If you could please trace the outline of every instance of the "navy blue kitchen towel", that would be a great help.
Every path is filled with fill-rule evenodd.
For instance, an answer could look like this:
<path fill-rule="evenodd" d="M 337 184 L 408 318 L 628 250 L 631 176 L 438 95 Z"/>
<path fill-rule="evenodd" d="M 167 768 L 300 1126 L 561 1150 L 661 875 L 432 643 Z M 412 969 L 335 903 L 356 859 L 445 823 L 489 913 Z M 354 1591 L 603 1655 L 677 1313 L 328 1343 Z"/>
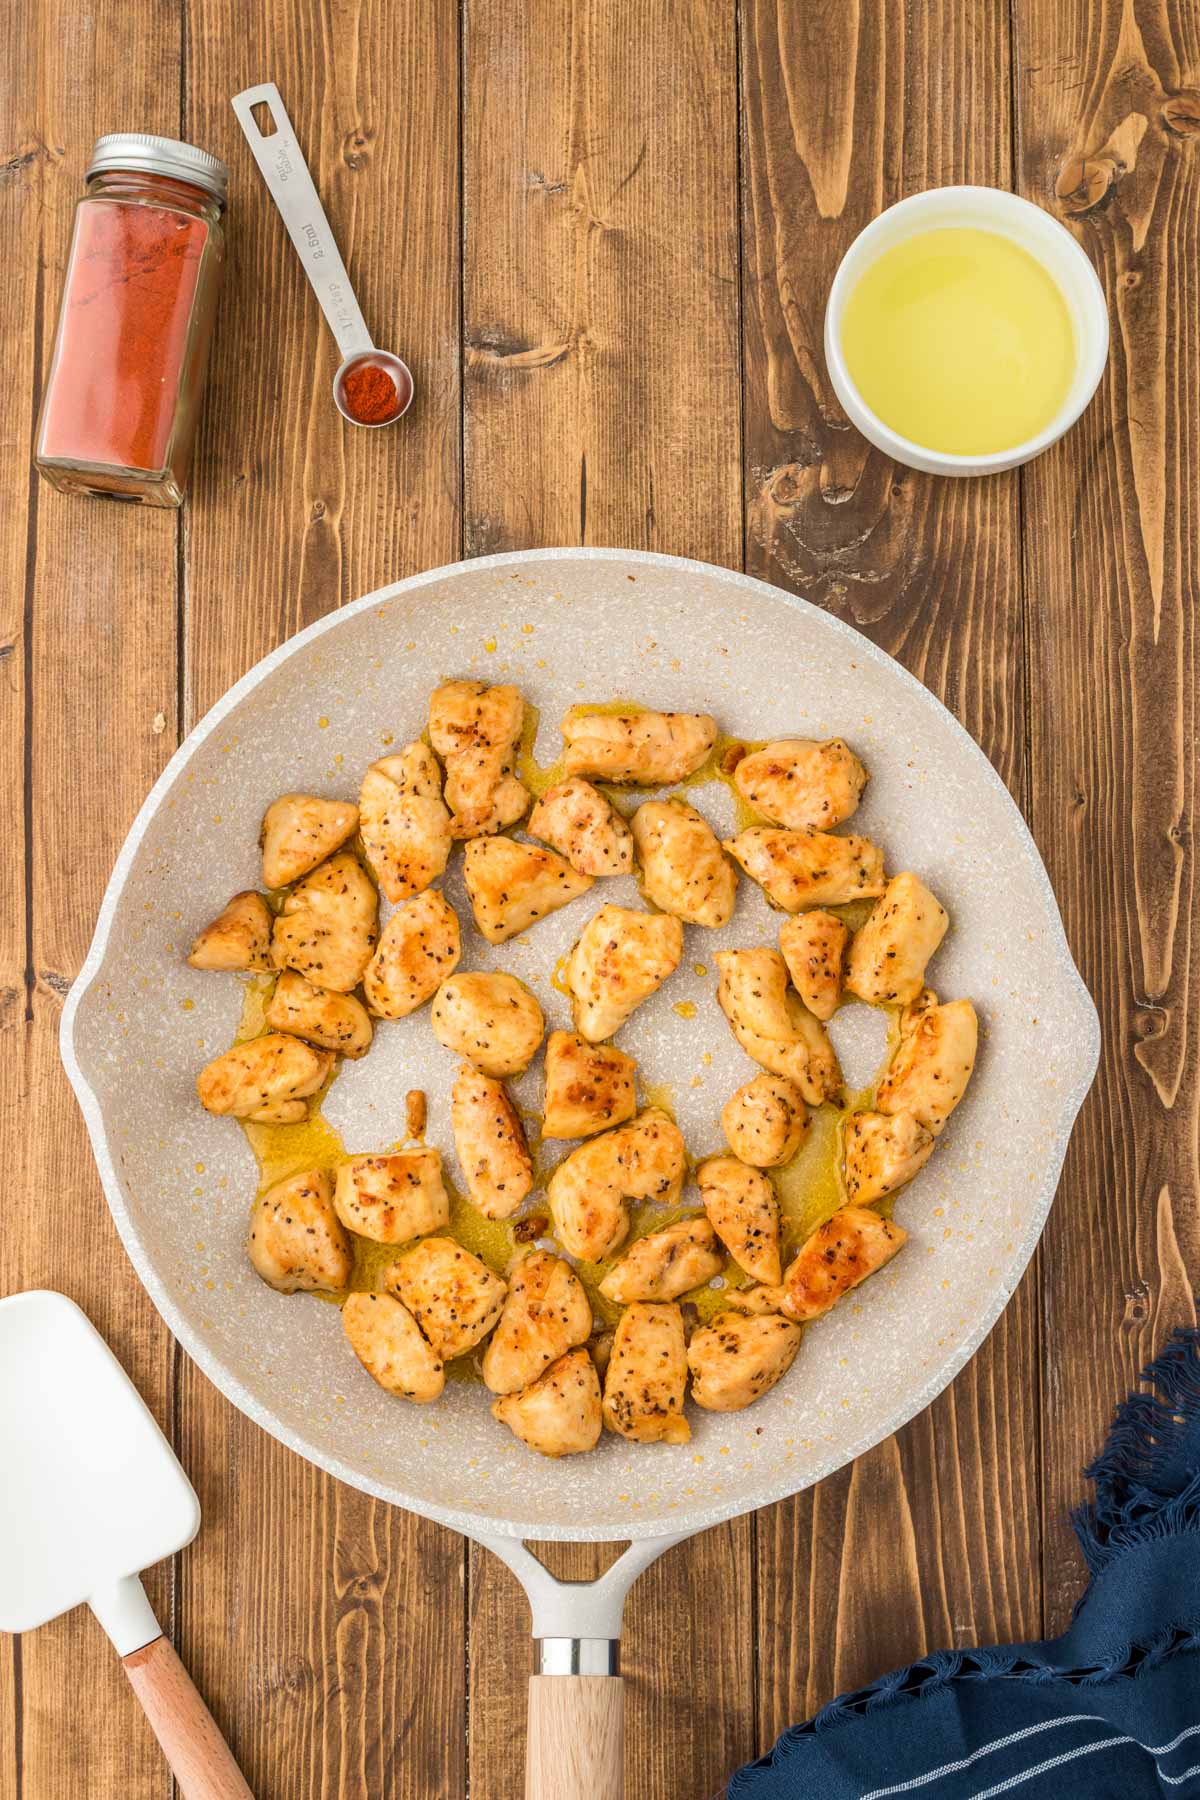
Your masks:
<path fill-rule="evenodd" d="M 1057 1639 L 933 1655 L 834 1701 L 812 1720 L 785 1733 L 767 1756 L 737 1772 L 727 1786 L 727 1800 L 987 1800 L 1009 1794 L 1020 1800 L 1142 1800 L 1151 1796 L 1200 1797 L 1200 1331 L 1181 1331 L 1141 1378 L 1150 1391 L 1135 1393 L 1120 1407 L 1107 1446 L 1088 1472 L 1095 1496 L 1073 1519 L 1092 1578 L 1067 1631 Z"/>

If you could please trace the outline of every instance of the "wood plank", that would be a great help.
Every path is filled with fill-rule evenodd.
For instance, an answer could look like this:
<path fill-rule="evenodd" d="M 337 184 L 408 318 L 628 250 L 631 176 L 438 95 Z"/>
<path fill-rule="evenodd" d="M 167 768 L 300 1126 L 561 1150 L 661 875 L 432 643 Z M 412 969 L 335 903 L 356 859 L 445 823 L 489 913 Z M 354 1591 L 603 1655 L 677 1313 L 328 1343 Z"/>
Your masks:
<path fill-rule="evenodd" d="M 430 0 L 403 7 L 335 1 L 251 16 L 233 0 L 188 0 L 187 134 L 227 156 L 233 168 L 230 272 L 223 303 L 188 539 L 186 696 L 190 724 L 260 655 L 303 625 L 375 586 L 459 555 L 459 415 L 458 28 L 454 11 Z M 254 1790 L 275 1800 L 409 1800 L 464 1792 L 464 1557 L 461 1539 L 322 1476 L 241 1417 L 182 1358 L 178 1371 L 183 1448 L 210 1506 L 210 1525 L 182 1567 L 181 1644 L 208 1697 L 238 1723 L 238 1747 Z M 277 80 L 328 209 L 366 316 L 381 341 L 409 357 L 419 397 L 403 427 L 373 434 L 342 425 L 329 394 L 338 357 L 228 106 L 229 95 L 267 75 Z"/>
<path fill-rule="evenodd" d="M 30 463 L 34 419 L 51 342 L 74 207 L 94 137 L 117 120 L 145 129 L 178 133 L 177 27 L 147 3 L 119 8 L 102 0 L 84 20 L 55 0 L 16 19 L 0 79 L 7 130 L 0 202 L 13 254 L 4 271 L 3 437 L 0 466 L 8 499 L 0 541 L 4 572 L 3 734 L 10 774 L 26 763 L 29 840 L 24 847 L 18 781 L 5 784 L 4 962 L 3 1159 L 12 1196 L 0 1242 L 0 1293 L 41 1285 L 61 1288 L 81 1303 L 119 1354 L 161 1422 L 171 1423 L 171 1345 L 120 1248 L 56 1047 L 62 1000 L 86 953 L 99 903 L 121 838 L 170 749 L 175 684 L 174 601 L 177 523 L 173 517 L 67 498 L 36 482 Z M 0 1793 L 78 1800 L 99 1794 L 169 1794 L 170 1776 L 104 1634 L 85 1611 L 6 1644 L 0 1652 Z M 173 1570 L 165 1564 L 146 1583 L 162 1618 L 170 1620 Z M 87 1694 L 86 1712 L 64 1706 L 64 1695 Z"/>
<path fill-rule="evenodd" d="M 747 567 L 850 620 L 921 676 L 982 743 L 1018 800 L 1023 800 L 1023 621 L 1017 480 L 1010 476 L 975 482 L 936 481 L 890 464 L 845 423 L 825 373 L 822 342 L 824 302 L 840 256 L 868 219 L 908 192 L 955 181 L 1008 185 L 1011 177 L 1008 12 L 995 0 L 912 9 L 889 3 L 791 8 L 750 0 L 743 6 L 745 421 Z M 758 1517 L 757 1600 L 760 1637 L 759 1745 L 840 1692 L 936 1646 L 1036 1633 L 1040 1624 L 1040 1569 L 1025 1547 L 1038 1541 L 1037 1412 L 1031 1377 L 1038 1358 L 1037 1275 L 1029 1275 L 981 1353 L 929 1412 L 832 1481 Z"/>
<path fill-rule="evenodd" d="M 1031 609 L 1033 823 L 1104 1026 L 1101 1075 L 1080 1121 L 1045 1241 L 1044 1398 L 1047 1626 L 1055 1631 L 1068 1620 L 1082 1578 L 1064 1518 L 1081 1493 L 1080 1469 L 1100 1445 L 1113 1407 L 1174 1325 L 1193 1322 L 1200 1258 L 1197 1182 L 1198 1071 L 1195 946 L 1200 913 L 1193 823 L 1196 800 L 1196 641 L 1200 513 L 1200 288 L 1200 7 L 1192 0 L 1170 7 L 1018 0 L 1022 190 L 1068 224 L 1096 264 L 1109 298 L 1113 337 L 1108 371 L 1096 400 L 1076 431 L 1025 473 L 1025 550 Z"/>
<path fill-rule="evenodd" d="M 713 0 L 682 9 L 639 8 L 636 19 L 611 0 L 526 0 L 518 8 L 491 0 L 466 0 L 464 52 L 464 520 L 468 553 L 553 544 L 618 544 L 671 551 L 737 567 L 741 554 L 735 48 L 731 7 Z M 752 1635 L 749 1525 L 740 1521 L 675 1552 L 637 1585 L 628 1606 L 624 1658 L 628 1686 L 627 1786 L 641 1800 L 706 1793 L 752 1748 Z M 533 1667 L 526 1604 L 510 1575 L 483 1552 L 471 1552 L 470 1782 L 473 1800 L 514 1794 L 521 1789 L 526 1677 Z M 542 1548 L 549 1567 L 566 1578 L 589 1579 L 609 1558 L 588 1546 Z M 694 1667 L 705 1669 L 703 1716 L 698 1716 Z"/>

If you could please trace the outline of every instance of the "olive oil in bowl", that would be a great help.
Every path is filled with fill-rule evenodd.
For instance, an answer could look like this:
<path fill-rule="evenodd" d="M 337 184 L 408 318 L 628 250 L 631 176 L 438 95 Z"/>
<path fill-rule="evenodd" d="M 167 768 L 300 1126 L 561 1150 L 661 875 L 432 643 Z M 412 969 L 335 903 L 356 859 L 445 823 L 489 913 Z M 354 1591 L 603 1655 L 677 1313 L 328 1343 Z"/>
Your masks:
<path fill-rule="evenodd" d="M 980 456 L 1007 451 L 1036 439 L 1060 414 L 1072 385 L 1078 356 L 1070 311 L 1059 285 L 1041 261 L 1007 235 L 987 229 L 961 226 L 922 230 L 886 248 L 864 269 L 847 297 L 839 328 L 846 369 L 863 401 L 894 433 L 928 450 L 956 456 Z"/>

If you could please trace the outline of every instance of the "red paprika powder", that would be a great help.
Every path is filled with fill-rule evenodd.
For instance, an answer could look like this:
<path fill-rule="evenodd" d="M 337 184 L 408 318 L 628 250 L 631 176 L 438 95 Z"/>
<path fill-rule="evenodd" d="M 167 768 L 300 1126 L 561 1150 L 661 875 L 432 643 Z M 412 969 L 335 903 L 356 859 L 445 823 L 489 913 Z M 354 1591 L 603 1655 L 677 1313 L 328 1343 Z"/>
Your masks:
<path fill-rule="evenodd" d="M 375 364 L 359 363 L 349 369 L 342 381 L 342 397 L 346 409 L 356 421 L 365 424 L 381 424 L 396 416 L 400 408 L 400 397 L 395 383 L 387 371 Z"/>
<path fill-rule="evenodd" d="M 226 175 L 223 165 L 202 151 L 168 140 L 130 135 L 99 141 L 90 166 L 87 193 L 79 204 L 38 436 L 37 465 L 60 488 L 170 505 L 180 503 L 186 481 L 223 257 L 221 214 Z"/>

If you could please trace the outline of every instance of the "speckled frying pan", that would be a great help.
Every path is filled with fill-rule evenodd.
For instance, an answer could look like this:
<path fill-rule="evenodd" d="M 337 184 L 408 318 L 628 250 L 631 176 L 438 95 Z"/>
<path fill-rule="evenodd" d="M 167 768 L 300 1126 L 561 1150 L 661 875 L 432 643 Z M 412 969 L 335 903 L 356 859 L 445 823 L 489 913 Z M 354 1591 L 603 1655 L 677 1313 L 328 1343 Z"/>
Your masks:
<path fill-rule="evenodd" d="M 621 1683 L 613 1678 L 623 1596 L 635 1575 L 677 1538 L 804 1488 L 866 1451 L 930 1403 L 978 1346 L 1010 1296 L 1045 1224 L 1072 1123 L 1097 1066 L 1099 1023 L 1069 952 L 1046 873 L 1016 806 L 976 744 L 917 681 L 860 635 L 817 609 L 744 575 L 677 559 L 622 551 L 560 550 L 497 556 L 422 574 L 366 597 L 296 636 L 238 682 L 181 746 L 147 800 L 119 856 L 87 961 L 65 1009 L 61 1042 L 119 1232 L 158 1310 L 205 1373 L 248 1417 L 339 1478 L 487 1543 L 525 1582 L 544 1659 L 531 1704 L 531 1794 L 619 1793 Z M 971 996 L 984 1026 L 976 1078 L 930 1162 L 896 1204 L 912 1241 L 888 1268 L 808 1332 L 791 1374 L 753 1409 L 725 1416 L 690 1410 L 693 1438 L 686 1446 L 636 1446 L 608 1435 L 594 1454 L 551 1463 L 532 1454 L 491 1419 L 484 1389 L 457 1381 L 433 1408 L 393 1401 L 353 1361 L 332 1306 L 267 1290 L 246 1263 L 242 1245 L 256 1171 L 240 1130 L 199 1110 L 195 1070 L 229 1044 L 241 1004 L 237 976 L 194 973 L 182 960 L 191 938 L 235 890 L 258 883 L 257 830 L 266 802 L 289 788 L 354 797 L 365 764 L 423 729 L 430 689 L 451 674 L 517 683 L 539 712 L 538 761 L 559 754 L 558 718 L 571 703 L 621 697 L 661 708 L 710 711 L 731 736 L 845 735 L 869 767 L 872 779 L 854 827 L 883 843 L 890 869 L 915 868 L 949 908 L 953 927 L 929 973 L 941 997 Z M 776 942 L 778 918 L 745 880 L 732 924 L 716 934 L 689 927 L 683 966 L 620 1034 L 653 1092 L 666 1088 L 693 1156 L 720 1149 L 719 1106 L 753 1071 L 715 1006 L 714 948 Z M 423 1087 L 430 1098 L 429 1138 L 452 1156 L 448 1101 L 455 1060 L 432 1039 L 427 1012 L 380 1028 L 370 1056 L 344 1068 L 324 1107 L 350 1150 L 375 1149 L 401 1136 L 403 1091 Z M 568 1023 L 565 998 L 551 984 L 556 962 L 603 899 L 636 904 L 633 882 L 609 882 L 495 950 L 464 927 L 463 967 L 509 967 L 534 989 L 552 1026 Z M 600 1583 L 560 1585 L 523 1548 L 522 1539 L 634 1540 Z M 846 1006 L 831 1027 L 851 1083 L 868 1081 L 883 1052 L 883 1019 L 868 1008 Z M 719 782 L 689 795 L 718 827 L 732 826 L 731 796 Z M 447 887 L 466 921 L 456 863 Z M 536 1108 L 536 1068 L 517 1095 Z"/>

